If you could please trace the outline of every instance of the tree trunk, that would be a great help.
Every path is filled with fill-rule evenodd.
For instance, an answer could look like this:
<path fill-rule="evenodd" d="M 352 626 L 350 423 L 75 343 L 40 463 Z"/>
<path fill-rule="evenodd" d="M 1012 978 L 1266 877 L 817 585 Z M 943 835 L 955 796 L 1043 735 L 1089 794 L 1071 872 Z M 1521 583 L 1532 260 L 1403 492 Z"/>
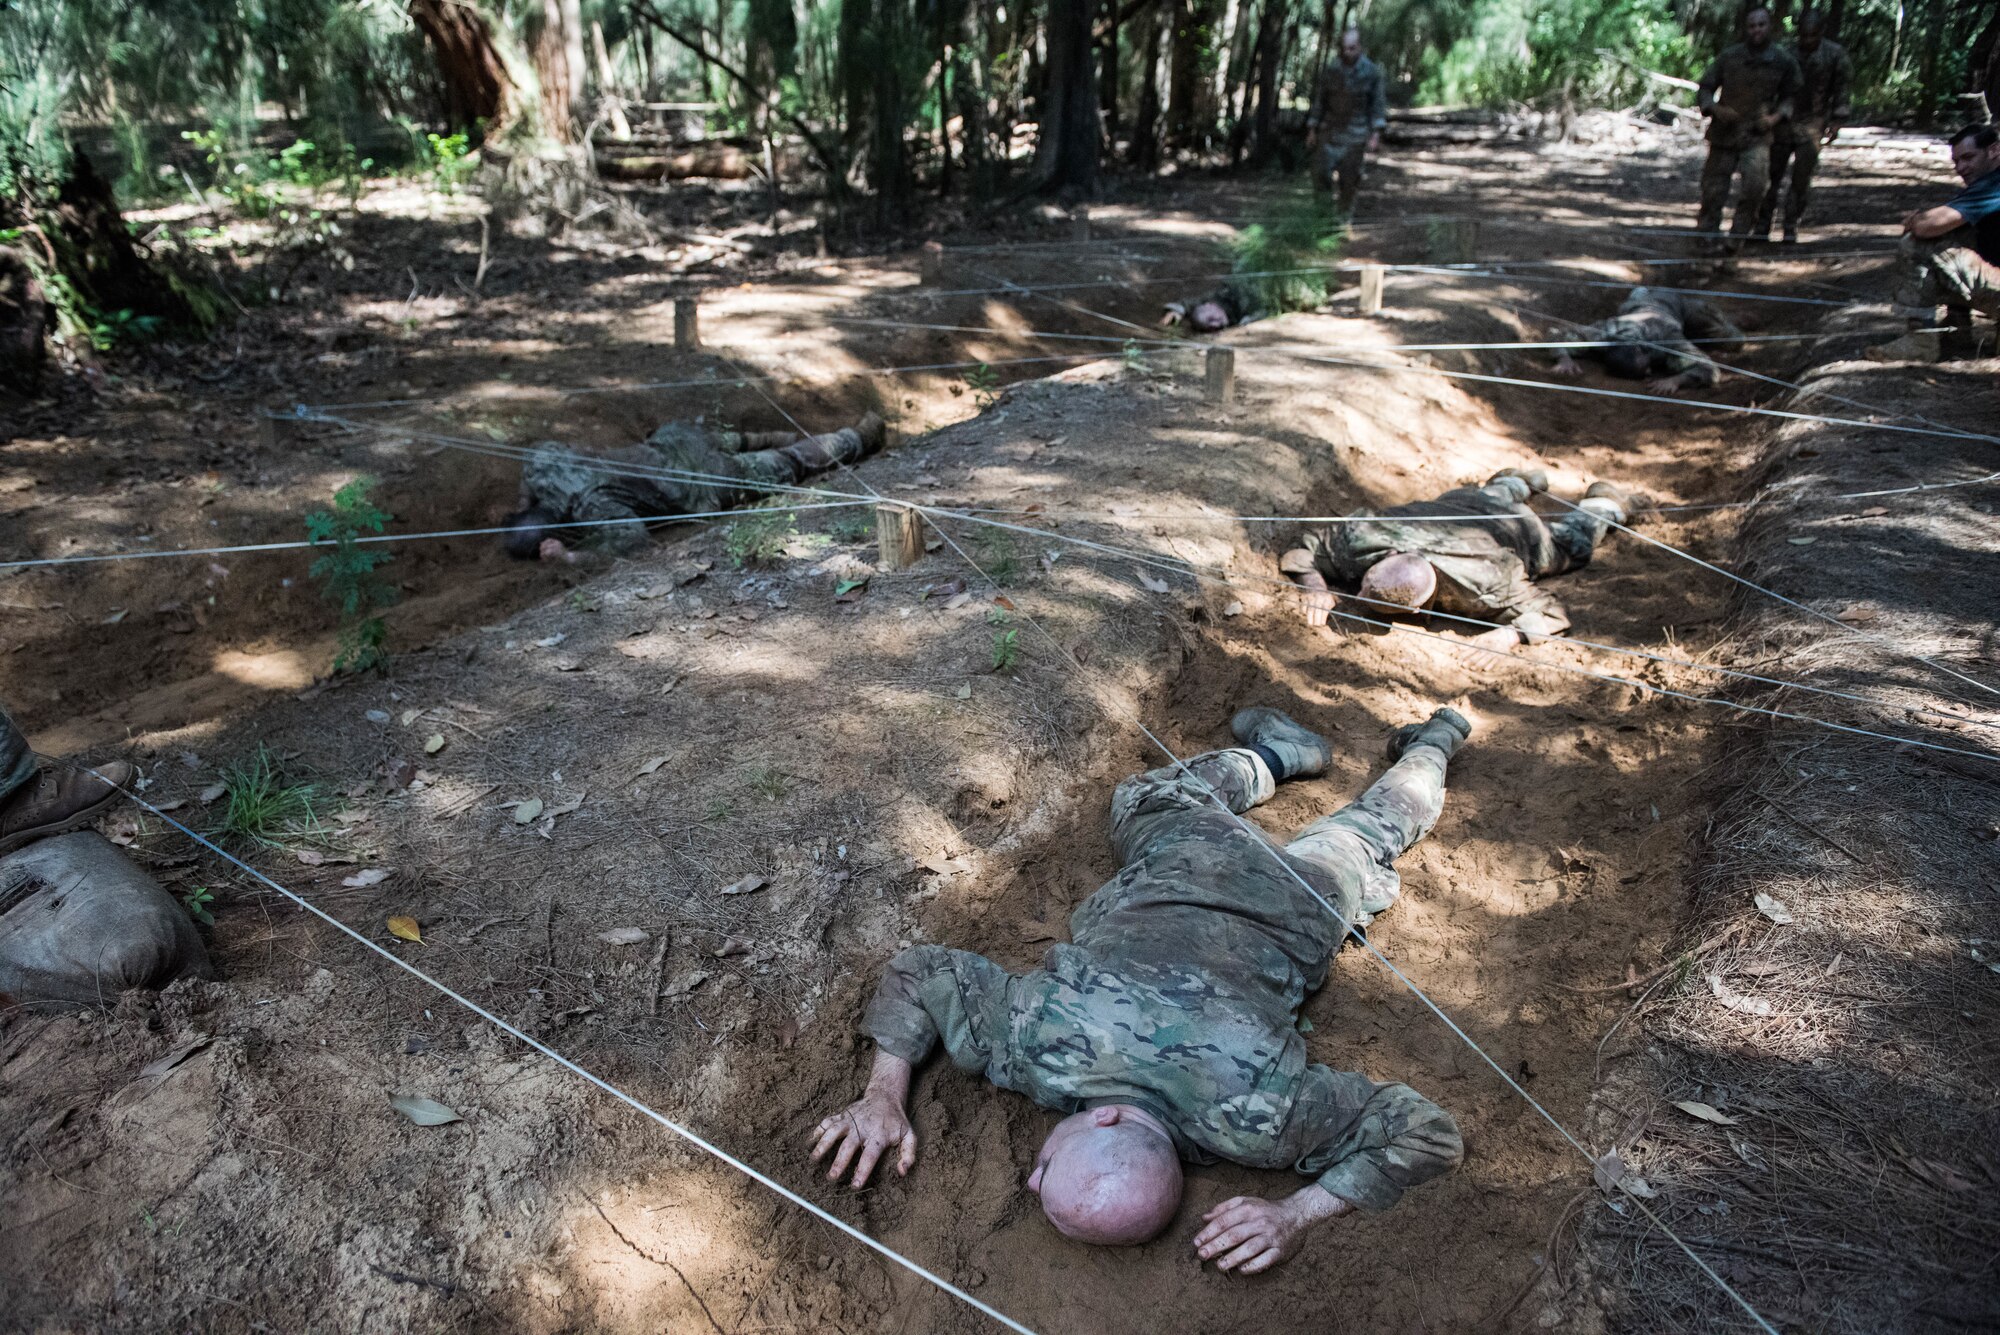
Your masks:
<path fill-rule="evenodd" d="M 49 309 L 33 270 L 22 255 L 6 247 L 0 247 L 0 387 L 24 394 L 35 393 L 45 356 L 45 339 L 49 324 Z"/>
<path fill-rule="evenodd" d="M 582 72 L 580 53 L 574 65 L 571 60 L 572 43 L 568 25 L 578 0 L 542 0 L 541 24 L 532 47 L 532 57 L 539 87 L 542 128 L 549 136 L 562 143 L 572 142 L 576 104 L 575 85 Z"/>
<path fill-rule="evenodd" d="M 1177 147 L 1192 147 L 1205 135 L 1203 108 L 1209 99 L 1205 94 L 1213 71 L 1212 55 L 1206 52 L 1222 12 L 1223 0 L 1176 0 L 1169 68 L 1168 122 L 1167 135 L 1169 143 Z"/>
<path fill-rule="evenodd" d="M 1036 167 L 1039 188 L 1073 198 L 1090 198 L 1096 191 L 1102 134 L 1091 54 L 1091 19 L 1095 0 L 1049 0 L 1045 30 L 1048 60 L 1037 146 Z"/>
<path fill-rule="evenodd" d="M 1142 78 L 1139 104 L 1129 149 L 1130 160 L 1137 169 L 1150 172 L 1157 168 L 1159 159 L 1159 120 L 1161 109 L 1159 84 L 1160 46 L 1162 27 L 1160 20 L 1161 3 L 1154 3 L 1145 11 L 1136 45 L 1142 65 Z"/>
<path fill-rule="evenodd" d="M 1119 128 L 1119 46 L 1120 6 L 1118 0 L 1103 0 L 1103 35 L 1098 47 L 1099 63 L 1098 80 L 1099 104 L 1104 132 L 1108 140 L 1115 141 Z"/>
<path fill-rule="evenodd" d="M 47 218 L 54 225 L 48 230 L 58 267 L 90 309 L 109 316 L 126 311 L 137 317 L 150 317 L 172 327 L 196 324 L 195 313 L 162 271 L 142 257 L 119 210 L 112 190 L 83 152 L 73 150 L 70 171 Z"/>
<path fill-rule="evenodd" d="M 1268 161 L 1275 145 L 1279 75 L 1281 63 L 1286 8 L 1277 0 L 1264 0 L 1257 36 L 1256 109 L 1254 119 L 1254 145 L 1251 158 L 1252 166 L 1262 166 Z"/>
<path fill-rule="evenodd" d="M 459 0 L 409 0 L 408 13 L 430 49 L 443 87 L 445 112 L 449 128 L 479 138 L 497 138 L 515 127 L 531 104 L 532 91 L 523 88 L 496 36 L 496 25 L 486 14 Z"/>

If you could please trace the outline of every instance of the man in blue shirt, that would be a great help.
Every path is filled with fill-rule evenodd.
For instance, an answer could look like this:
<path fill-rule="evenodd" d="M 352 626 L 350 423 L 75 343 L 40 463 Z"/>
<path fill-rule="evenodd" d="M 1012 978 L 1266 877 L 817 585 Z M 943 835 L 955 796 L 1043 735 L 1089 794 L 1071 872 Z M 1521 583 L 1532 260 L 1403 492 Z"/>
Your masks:
<path fill-rule="evenodd" d="M 1966 188 L 1949 202 L 1905 216 L 1901 249 L 1906 281 L 1894 299 L 1914 322 L 1911 334 L 1867 351 L 1873 360 L 1936 360 L 1941 354 L 1965 355 L 1976 350 L 1972 333 L 1973 311 L 2000 320 L 2000 127 L 1986 125 L 1961 128 L 1949 141 L 1953 164 Z M 1923 327 L 1934 324 L 1938 305 L 1946 307 L 1944 340 Z"/>

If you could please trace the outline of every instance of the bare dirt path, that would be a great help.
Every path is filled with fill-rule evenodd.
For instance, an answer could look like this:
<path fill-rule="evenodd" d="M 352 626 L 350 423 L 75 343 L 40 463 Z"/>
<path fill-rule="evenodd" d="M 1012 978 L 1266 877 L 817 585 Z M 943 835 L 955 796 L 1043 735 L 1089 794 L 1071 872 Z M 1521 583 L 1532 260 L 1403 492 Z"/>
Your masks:
<path fill-rule="evenodd" d="M 1266 581 L 1290 531 L 1228 516 L 1340 511 L 1480 480 L 1502 465 L 1545 464 L 1564 495 L 1607 476 L 1682 502 L 1734 497 L 1763 433 L 1746 419 L 1314 364 L 1256 349 L 1510 339 L 1537 333 L 1514 305 L 1588 319 L 1616 294 L 1438 276 L 1397 286 L 1384 319 L 1302 314 L 1237 332 L 1241 402 L 1206 406 L 1194 385 L 1111 359 L 1010 391 L 988 412 L 920 437 L 963 393 L 906 394 L 909 441 L 859 471 L 890 496 L 1012 511 L 1048 538 L 943 524 L 1004 587 L 971 577 L 946 549 L 837 603 L 873 549 L 813 518 L 772 570 L 731 570 L 719 530 L 696 533 L 485 625 L 553 576 L 484 558 L 436 567 L 463 603 L 423 627 L 481 626 L 402 657 L 391 679 L 305 694 L 273 688 L 259 710 L 132 722 L 158 796 L 192 803 L 219 763 L 270 745 L 293 774 L 319 783 L 335 834 L 251 853 L 252 862 L 510 1019 L 1042 1331 L 1253 1330 L 1333 1311 L 1358 1330 L 1466 1329 L 1497 1318 L 1536 1280 L 1589 1184 L 1587 1167 L 1388 975 L 1353 951 L 1307 1010 L 1315 1059 L 1409 1082 L 1450 1106 L 1468 1132 L 1468 1165 L 1387 1214 L 1330 1230 L 1279 1275 L 1236 1281 L 1197 1268 L 1182 1223 L 1146 1249 L 1086 1254 L 1057 1240 L 1019 1188 L 1049 1116 L 947 1069 L 919 1083 L 920 1169 L 853 1199 L 804 1171 L 802 1132 L 849 1095 L 866 1060 L 851 1033 L 877 966 L 901 941 L 942 940 L 1026 968 L 1111 867 L 1102 816 L 1115 780 L 1160 760 L 1122 720 L 1139 716 L 1183 754 L 1218 743 L 1236 705 L 1276 703 L 1335 736 L 1338 762 L 1326 781 L 1290 786 L 1256 818 L 1281 832 L 1353 794 L 1374 770 L 1389 727 L 1455 701 L 1479 722 L 1437 834 L 1404 863 L 1406 895 L 1373 938 L 1556 1116 L 1581 1132 L 1633 1047 L 1609 1031 L 1629 1000 L 1597 989 L 1657 964 L 1687 890 L 1687 848 L 1709 815 L 1702 780 L 1727 717 L 1525 661 L 1593 668 L 1706 692 L 1707 677 L 1551 645 L 1507 661 L 1420 634 L 1342 635 L 1302 627 Z M 617 1108 L 150 822 L 134 849 L 174 885 L 215 887 L 223 981 L 80 1020 L 11 1015 L 0 1023 L 8 1282 L 23 1323 L 418 1329 L 975 1330 L 980 1320 Z M 1559 591 L 1589 638 L 1692 657 L 1711 650 L 1729 599 L 1666 554 L 1617 541 Z M 411 420 L 614 443 L 661 415 L 656 397 L 558 401 L 479 360 L 506 314 L 485 312 L 479 332 L 428 342 L 399 366 L 485 372 Z M 364 465 L 392 478 L 393 506 L 446 495 L 459 515 L 504 501 L 505 470 L 380 437 L 306 435 L 293 497 Z M 765 326 L 747 297 L 714 339 L 747 359 L 819 349 L 794 378 L 936 351 L 936 331 L 829 335 L 810 303 Z M 1585 154 L 1512 150 L 1453 182 L 1498 217 L 1527 198 L 1584 214 L 1604 184 Z M 664 364 L 653 307 L 590 347 L 583 334 L 522 351 L 543 384 Z M 1226 569 L 1230 585 L 1173 576 L 1158 594 L 1124 561 L 1064 546 L 1075 535 Z M 1719 557 L 1735 522 L 1722 510 L 1647 530 Z M 1277 1186 L 1227 1168 L 1195 1174 L 1185 1219 L 1227 1195 Z M 399 1091 L 442 1099 L 466 1120 L 418 1131 L 386 1107 Z M 69 677 L 0 682 L 55 724 Z M 1431 164 L 1417 160 L 1382 186 L 1425 208 Z M 111 626 L 77 615 L 75 632 L 22 645 L 109 645 Z M 209 1040 L 166 1076 L 133 1082 L 144 1064 L 195 1037 Z M 788 397 L 828 416 L 859 402 L 807 385 Z M 392 944 L 387 914 L 417 916 L 427 944 Z M 24 584 L 83 609 L 91 584 Z M 1162 226 L 1195 227 L 1172 198 L 1149 201 Z M 1152 302 L 1131 292 L 1095 307 L 1131 318 Z M 1779 344 L 1752 363 L 1784 371 L 1801 355 Z M 738 392 L 716 408 L 748 422 L 758 400 Z M 1729 281 L 1780 286 L 1787 278 L 1747 265 Z M 523 824 L 511 802 L 575 810 Z M 96 728 L 118 721 L 104 672 Z M 392 872 L 375 886 L 341 883 L 367 866 Z M 1764 329 L 1802 328 L 1804 318 L 1778 307 Z M 104 540 L 127 518 L 100 497 Z M 980 360 L 1036 342 L 980 341 Z M 1733 402 L 1772 397 L 1735 381 Z"/>

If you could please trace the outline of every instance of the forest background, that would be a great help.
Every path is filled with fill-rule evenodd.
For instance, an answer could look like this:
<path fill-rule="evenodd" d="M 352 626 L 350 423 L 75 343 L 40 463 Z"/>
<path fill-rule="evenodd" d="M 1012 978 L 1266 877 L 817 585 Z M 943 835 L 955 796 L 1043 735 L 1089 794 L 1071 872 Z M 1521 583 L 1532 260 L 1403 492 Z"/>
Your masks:
<path fill-rule="evenodd" d="M 0 5 L 0 246 L 12 244 L 61 326 L 56 338 L 103 345 L 213 323 L 227 307 L 190 259 L 201 239 L 155 229 L 137 246 L 118 210 L 180 195 L 273 221 L 276 245 L 339 254 L 338 195 L 392 171 L 420 171 L 450 190 L 479 167 L 496 193 L 582 198 L 598 178 L 601 146 L 663 133 L 731 147 L 733 171 L 791 174 L 784 186 L 822 201 L 850 236 L 910 226 L 927 200 L 983 208 L 1046 193 L 1073 200 L 1098 194 L 1102 173 L 1297 165 L 1314 77 L 1346 25 L 1358 25 L 1389 80 L 1392 104 L 1556 111 L 1623 106 L 1660 119 L 1687 115 L 1687 84 L 1735 33 L 1742 6 L 1703 0 L 586 0 L 5 0 Z M 1986 0 L 1830 0 L 1824 12 L 1854 61 L 1858 117 L 1923 128 L 1988 117 L 2000 98 L 2000 9 Z M 1779 0 L 1781 22 L 1801 6 Z"/>

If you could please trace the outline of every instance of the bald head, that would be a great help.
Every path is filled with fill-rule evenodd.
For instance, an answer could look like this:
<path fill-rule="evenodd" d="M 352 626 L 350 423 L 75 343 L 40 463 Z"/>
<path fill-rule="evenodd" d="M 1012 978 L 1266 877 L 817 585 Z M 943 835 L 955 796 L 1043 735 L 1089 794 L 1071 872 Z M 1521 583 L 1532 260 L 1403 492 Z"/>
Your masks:
<path fill-rule="evenodd" d="M 1182 1169 L 1173 1142 L 1158 1122 L 1140 1110 L 1122 1104 L 1083 1111 L 1059 1122 L 1042 1147 L 1027 1186 L 1038 1193 L 1050 1222 L 1067 1237 L 1094 1245 L 1125 1246 L 1146 1242 L 1164 1229 L 1177 1211 L 1183 1187 Z"/>
<path fill-rule="evenodd" d="M 1348 66 L 1354 65 L 1361 56 L 1363 48 L 1362 35 L 1358 29 L 1350 27 L 1341 34 L 1338 49 L 1339 59 Z"/>
<path fill-rule="evenodd" d="M 1436 593 L 1437 581 L 1435 569 L 1420 555 L 1404 552 L 1395 553 L 1376 562 L 1364 574 L 1359 591 L 1360 598 L 1416 610 L 1426 606 Z"/>

